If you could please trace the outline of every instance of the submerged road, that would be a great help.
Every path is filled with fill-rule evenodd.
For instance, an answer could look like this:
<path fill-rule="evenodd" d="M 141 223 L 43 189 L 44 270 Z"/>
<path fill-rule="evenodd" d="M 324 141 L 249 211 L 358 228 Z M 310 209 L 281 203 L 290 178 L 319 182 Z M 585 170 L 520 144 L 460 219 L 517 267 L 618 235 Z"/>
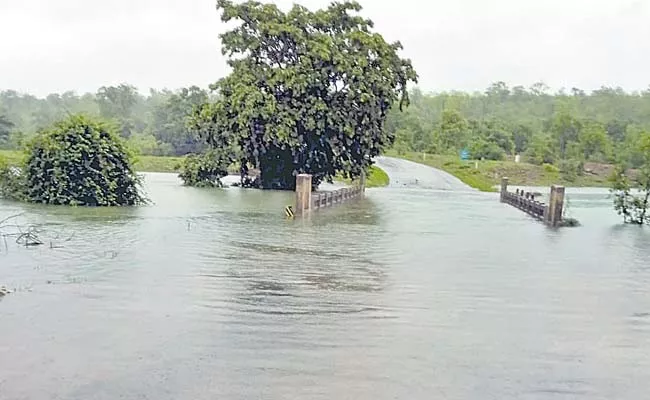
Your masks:
<path fill-rule="evenodd" d="M 421 164 L 401 159 L 381 156 L 376 159 L 376 165 L 386 172 L 390 178 L 390 187 L 400 187 L 458 191 L 471 191 L 475 190 L 452 175 L 446 172 Z"/>

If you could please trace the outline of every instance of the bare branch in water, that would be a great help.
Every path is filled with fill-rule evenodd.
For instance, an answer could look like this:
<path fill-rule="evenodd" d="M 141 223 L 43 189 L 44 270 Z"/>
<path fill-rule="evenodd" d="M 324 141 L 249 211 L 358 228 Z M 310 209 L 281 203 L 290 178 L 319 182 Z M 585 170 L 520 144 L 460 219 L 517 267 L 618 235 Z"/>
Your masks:
<path fill-rule="evenodd" d="M 12 215 L 3 219 L 4 220 L 0 220 L 0 228 L 2 227 L 4 223 L 8 222 L 9 220 L 17 218 L 25 214 L 24 213 L 24 212 L 20 213 L 17 214 L 13 215 Z"/>
<path fill-rule="evenodd" d="M 3 239 L 4 246 L 8 251 L 8 247 L 6 239 L 7 237 L 16 236 L 16 243 L 27 247 L 38 246 L 44 244 L 38 235 L 39 231 L 35 226 L 30 225 L 24 230 L 19 224 L 7 224 L 8 221 L 15 219 L 23 215 L 25 213 L 19 213 L 0 220 L 0 235 Z M 18 230 L 18 233 L 3 233 L 1 229 L 10 226 Z"/>

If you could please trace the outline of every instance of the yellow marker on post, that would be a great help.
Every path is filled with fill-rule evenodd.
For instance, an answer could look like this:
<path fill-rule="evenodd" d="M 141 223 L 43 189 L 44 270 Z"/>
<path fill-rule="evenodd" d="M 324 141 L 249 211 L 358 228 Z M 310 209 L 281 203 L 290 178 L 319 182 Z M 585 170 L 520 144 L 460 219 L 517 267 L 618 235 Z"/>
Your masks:
<path fill-rule="evenodd" d="M 287 218 L 294 218 L 295 215 L 293 209 L 291 205 L 285 207 L 285 214 Z"/>

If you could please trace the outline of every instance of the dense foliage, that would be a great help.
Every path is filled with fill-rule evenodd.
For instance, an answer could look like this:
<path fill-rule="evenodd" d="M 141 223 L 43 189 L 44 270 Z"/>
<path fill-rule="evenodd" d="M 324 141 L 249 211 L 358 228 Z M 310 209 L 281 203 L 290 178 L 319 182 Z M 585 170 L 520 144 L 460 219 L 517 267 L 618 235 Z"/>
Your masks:
<path fill-rule="evenodd" d="M 228 168 L 231 164 L 232 160 L 229 153 L 224 152 L 219 149 L 212 149 L 200 154 L 187 155 L 183 161 L 179 175 L 186 186 L 201 187 L 222 187 L 221 179 L 228 175 Z"/>
<path fill-rule="evenodd" d="M 637 151 L 636 157 L 639 157 L 642 161 L 639 169 L 634 173 L 634 177 L 629 177 L 630 172 L 625 168 L 631 164 L 630 160 L 623 160 L 617 169 L 612 179 L 612 186 L 611 190 L 614 195 L 614 206 L 618 214 L 622 216 L 625 223 L 641 225 L 646 224 L 650 224 L 650 214 L 649 210 L 650 202 L 650 134 L 646 134 L 640 137 L 636 147 Z"/>
<path fill-rule="evenodd" d="M 48 95 L 45 99 L 26 94 L 21 94 L 11 90 L 0 92 L 0 148 L 19 149 L 39 132 L 71 114 L 84 114 L 112 121 L 117 125 L 121 137 L 126 139 L 131 147 L 146 155 L 182 155 L 203 150 L 206 146 L 186 126 L 186 119 L 192 113 L 193 109 L 209 100 L 208 91 L 194 86 L 174 91 L 165 89 L 160 91 L 152 90 L 145 96 L 141 94 L 131 85 L 101 87 L 95 95 L 88 93 L 80 96 L 72 92 Z"/>
<path fill-rule="evenodd" d="M 0 185 L 9 197 L 20 198 L 31 202 L 60 205 L 105 206 L 124 206 L 140 204 L 145 201 L 138 191 L 139 180 L 132 168 L 129 156 L 122 142 L 109 125 L 83 116 L 74 116 L 57 123 L 51 128 L 41 133 L 28 145 L 25 164 L 22 170 L 15 168 L 3 168 L 4 175 Z"/>
<path fill-rule="evenodd" d="M 225 0 L 218 0 L 223 22 L 237 21 L 240 25 L 221 35 L 222 52 L 230 57 L 231 74 L 217 82 L 213 87 L 220 94 L 215 105 L 207 109 L 211 112 L 212 131 L 221 137 L 227 134 L 242 152 L 241 164 L 261 169 L 261 187 L 288 189 L 295 187 L 295 174 L 312 173 L 314 186 L 324 179 L 330 180 L 338 174 L 348 177 L 357 177 L 372 165 L 372 159 L 393 143 L 393 138 L 384 128 L 386 116 L 392 105 L 397 102 L 401 108 L 408 103 L 407 82 L 416 80 L 416 75 L 409 61 L 400 58 L 397 53 L 402 48 L 399 43 L 388 44 L 380 34 L 371 32 L 372 22 L 355 15 L 361 8 L 357 2 L 333 3 L 329 8 L 312 12 L 303 7 L 296 5 L 286 13 L 274 5 L 250 1 L 240 4 Z M 208 135 L 207 142 L 216 142 Z"/>
<path fill-rule="evenodd" d="M 628 93 L 619 88 L 601 88 L 590 93 L 577 89 L 551 94 L 542 82 L 526 88 L 520 86 L 510 87 L 500 81 L 481 93 L 464 93 L 460 92 L 425 94 L 415 88 L 409 95 L 410 106 L 402 112 L 396 107 L 388 113 L 386 125 L 387 135 L 396 137 L 394 148 L 402 153 L 412 151 L 456 155 L 460 149 L 467 148 L 474 158 L 498 159 L 520 154 L 527 160 L 537 164 L 554 164 L 561 168 L 563 159 L 579 163 L 589 161 L 614 163 L 622 155 L 629 156 L 633 166 L 638 167 L 643 160 L 634 146 L 640 135 L 650 131 L 650 90 Z M 204 150 L 203 142 L 187 126 L 187 118 L 197 106 L 213 100 L 206 90 L 195 87 L 173 91 L 152 91 L 144 97 L 131 86 L 121 88 L 104 87 L 96 94 L 77 95 L 71 92 L 50 95 L 42 99 L 12 91 L 0 92 L 0 148 L 17 148 L 41 130 L 71 113 L 84 113 L 115 120 L 131 145 L 144 154 L 159 155 L 181 155 Z M 133 106 L 128 109 L 119 104 Z"/>
<path fill-rule="evenodd" d="M 411 105 L 404 113 L 390 113 L 388 127 L 397 137 L 398 150 L 436 153 L 441 154 L 457 154 L 462 149 L 469 149 L 473 158 L 500 159 L 517 154 L 534 163 L 552 163 L 562 168 L 561 160 L 605 162 L 615 162 L 617 155 L 634 153 L 634 142 L 643 131 L 650 131 L 650 89 L 642 92 L 628 93 L 619 88 L 602 88 L 589 93 L 573 88 L 569 94 L 562 90 L 552 95 L 543 83 L 538 83 L 527 89 L 521 86 L 511 88 L 501 81 L 492 85 L 483 93 L 465 93 L 457 92 L 426 95 L 416 89 L 411 94 Z"/>

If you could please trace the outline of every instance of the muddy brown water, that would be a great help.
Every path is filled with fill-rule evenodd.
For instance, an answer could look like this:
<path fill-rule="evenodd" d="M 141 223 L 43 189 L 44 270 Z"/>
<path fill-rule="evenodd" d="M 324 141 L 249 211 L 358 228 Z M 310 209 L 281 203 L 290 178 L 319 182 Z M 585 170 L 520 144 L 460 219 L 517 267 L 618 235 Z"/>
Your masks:
<path fill-rule="evenodd" d="M 293 200 L 291 194 L 248 190 L 201 190 L 182 187 L 174 175 L 146 174 L 147 189 L 155 205 L 132 209 L 73 209 L 0 203 L 0 217 L 24 211 L 19 223 L 39 225 L 46 245 L 33 249 L 0 243 L 0 284 L 18 290 L 0 299 L 0 400 L 81 399 L 582 399 L 644 399 L 650 391 L 650 230 L 621 225 L 604 190 L 569 190 L 570 212 L 582 222 L 582 228 L 550 230 L 513 208 L 499 203 L 496 194 L 411 187 L 368 190 L 366 198 L 341 207 L 321 211 L 304 220 L 285 220 L 282 209 Z"/>

